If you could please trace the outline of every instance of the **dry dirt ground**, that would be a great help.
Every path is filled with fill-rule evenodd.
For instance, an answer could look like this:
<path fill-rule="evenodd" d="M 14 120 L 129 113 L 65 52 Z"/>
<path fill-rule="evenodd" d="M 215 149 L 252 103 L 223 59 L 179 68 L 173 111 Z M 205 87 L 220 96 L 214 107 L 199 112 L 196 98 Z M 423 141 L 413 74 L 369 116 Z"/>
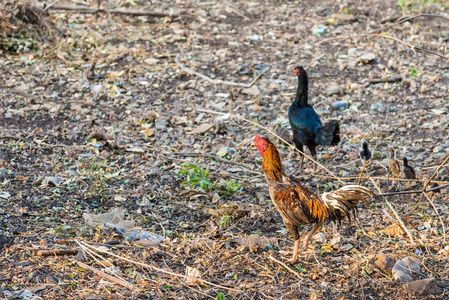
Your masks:
<path fill-rule="evenodd" d="M 321 228 L 313 244 L 313 251 L 301 252 L 298 263 L 281 265 L 290 254 L 292 241 L 269 198 L 258 152 L 250 143 L 258 133 L 276 141 L 288 173 L 299 177 L 312 191 L 321 193 L 339 187 L 324 169 L 312 175 L 312 165 L 308 160 L 303 174 L 298 174 L 299 161 L 287 158 L 290 150 L 265 130 L 228 114 L 236 114 L 289 137 L 287 110 L 294 97 L 297 82 L 292 70 L 295 65 L 307 65 L 317 57 L 308 70 L 310 78 L 310 100 L 324 121 L 335 118 L 341 123 L 342 141 L 338 146 L 318 149 L 318 161 L 348 184 L 356 182 L 361 169 L 358 154 L 362 140 L 369 140 L 375 162 L 369 167 L 370 177 L 387 177 L 387 147 L 394 146 L 400 156 L 407 156 L 423 180 L 431 175 L 449 154 L 448 129 L 449 63 L 440 57 L 411 49 L 398 41 L 377 37 L 334 40 L 321 44 L 318 53 L 315 44 L 327 38 L 371 32 L 403 16 L 419 13 L 448 14 L 444 4 L 431 1 L 289 1 L 124 1 L 119 8 L 180 12 L 180 17 L 153 18 L 99 14 L 53 13 L 49 17 L 56 30 L 52 40 L 26 39 L 26 32 L 17 38 L 18 54 L 3 50 L 0 59 L 0 295 L 8 299 L 279 299 L 407 299 L 420 298 L 391 277 L 391 269 L 375 264 L 380 254 L 395 261 L 410 255 L 420 263 L 420 274 L 414 274 L 414 279 L 435 277 L 441 293 L 424 297 L 449 300 L 448 243 L 448 187 L 428 195 L 435 207 L 423 195 L 403 194 L 386 198 L 411 234 L 414 244 L 401 228 L 394 213 L 382 198 L 371 199 L 369 207 L 359 206 L 359 221 L 334 228 L 330 223 Z M 449 21 L 433 17 L 421 17 L 380 31 L 414 45 L 444 54 L 448 40 Z M 127 218 L 145 230 L 166 237 L 160 245 L 148 245 L 145 240 L 133 240 L 118 230 L 87 226 L 82 214 L 99 214 L 123 206 Z M 84 263 L 97 269 L 117 274 L 134 287 L 118 285 L 76 263 L 77 255 L 43 255 L 39 250 L 80 249 L 80 242 L 116 244 L 105 249 L 119 257 L 97 252 L 98 257 L 85 253 Z M 259 73 L 270 67 L 250 90 L 223 84 L 216 85 L 180 69 L 174 60 L 179 53 L 181 63 L 211 78 L 249 84 Z M 439 171 L 431 187 L 449 181 L 448 166 Z M 384 193 L 393 188 L 388 179 L 374 179 Z M 402 183 L 399 190 L 422 189 L 422 183 Z M 189 272 L 210 283 L 179 277 Z M 377 83 L 372 80 L 401 77 L 402 81 Z M 371 180 L 361 179 L 361 184 L 375 190 Z M 348 102 L 340 108 L 332 109 L 337 101 Z M 302 236 L 312 227 L 302 226 Z"/>

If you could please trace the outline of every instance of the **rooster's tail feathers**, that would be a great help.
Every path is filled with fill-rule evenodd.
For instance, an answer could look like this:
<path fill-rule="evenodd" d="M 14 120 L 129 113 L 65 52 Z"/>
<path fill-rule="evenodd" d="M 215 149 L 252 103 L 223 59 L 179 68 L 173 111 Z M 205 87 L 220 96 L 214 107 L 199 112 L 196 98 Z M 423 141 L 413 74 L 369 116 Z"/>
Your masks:
<path fill-rule="evenodd" d="M 316 143 L 323 146 L 336 145 L 340 142 L 340 130 L 338 121 L 332 120 L 324 125 L 324 126 L 318 129 L 315 140 Z"/>
<path fill-rule="evenodd" d="M 335 222 L 336 220 L 341 226 L 341 220 L 348 218 L 350 224 L 351 220 L 350 212 L 352 211 L 355 217 L 357 212 L 357 203 L 362 202 L 368 207 L 368 202 L 364 196 L 373 197 L 374 193 L 370 190 L 362 186 L 358 185 L 347 185 L 337 190 L 327 193 L 323 193 L 322 198 L 326 206 L 328 213 L 328 219 Z"/>

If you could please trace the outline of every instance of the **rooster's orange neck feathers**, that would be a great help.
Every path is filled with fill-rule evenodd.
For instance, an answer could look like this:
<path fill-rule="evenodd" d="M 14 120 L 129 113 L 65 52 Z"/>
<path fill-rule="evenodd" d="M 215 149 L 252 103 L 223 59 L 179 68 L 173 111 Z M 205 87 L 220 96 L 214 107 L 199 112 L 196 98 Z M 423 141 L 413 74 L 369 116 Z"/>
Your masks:
<path fill-rule="evenodd" d="M 282 165 L 280 157 L 278 152 L 274 145 L 270 143 L 268 143 L 263 155 L 262 164 L 264 173 L 271 178 L 282 182 L 282 178 L 286 175 Z"/>

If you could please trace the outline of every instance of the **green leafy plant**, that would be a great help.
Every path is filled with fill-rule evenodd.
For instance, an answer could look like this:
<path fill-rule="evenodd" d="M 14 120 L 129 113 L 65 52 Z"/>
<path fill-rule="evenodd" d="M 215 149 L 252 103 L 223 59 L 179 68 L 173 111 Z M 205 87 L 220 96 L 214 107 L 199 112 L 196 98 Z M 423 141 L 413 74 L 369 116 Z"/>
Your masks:
<path fill-rule="evenodd" d="M 206 191 L 210 191 L 214 189 L 214 184 L 209 180 L 210 174 L 207 168 L 205 171 L 198 166 L 194 164 L 190 163 L 185 163 L 181 166 L 184 167 L 178 173 L 187 175 L 187 180 L 181 183 L 184 185 L 189 185 L 194 188 L 198 187 Z"/>
<path fill-rule="evenodd" d="M 221 292 L 217 294 L 216 299 L 217 300 L 226 300 L 226 297 L 224 293 Z"/>
<path fill-rule="evenodd" d="M 414 67 L 413 66 L 410 70 L 410 73 L 411 77 L 416 78 L 417 76 L 417 69 Z"/>

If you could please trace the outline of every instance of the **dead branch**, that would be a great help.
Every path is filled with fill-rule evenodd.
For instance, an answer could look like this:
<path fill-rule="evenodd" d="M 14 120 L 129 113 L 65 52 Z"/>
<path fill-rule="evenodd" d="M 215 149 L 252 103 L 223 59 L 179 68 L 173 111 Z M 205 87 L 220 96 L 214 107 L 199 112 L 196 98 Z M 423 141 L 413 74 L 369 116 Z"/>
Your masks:
<path fill-rule="evenodd" d="M 276 259 L 270 255 L 268 258 L 273 261 L 283 266 L 284 267 L 290 272 L 300 279 L 301 281 L 305 279 L 301 277 L 298 273 L 293 270 L 288 266 L 284 263 Z"/>
<path fill-rule="evenodd" d="M 235 117 L 239 119 L 257 126 L 263 129 L 264 129 L 272 134 L 287 145 L 289 146 L 296 151 L 300 153 L 324 170 L 330 174 L 334 178 L 343 185 L 345 185 L 345 184 L 339 177 L 334 174 L 329 170 L 319 163 L 304 153 L 296 148 L 296 147 L 292 145 L 283 139 L 275 133 L 266 127 L 263 126 L 259 124 L 236 115 L 232 115 Z"/>
<path fill-rule="evenodd" d="M 423 189 L 421 190 L 425 191 L 426 189 L 426 188 L 430 182 L 436 175 L 442 166 L 446 164 L 445 163 L 449 160 L 449 154 L 446 158 L 439 166 L 432 175 L 427 181 L 423 187 Z"/>
<path fill-rule="evenodd" d="M 370 179 L 370 178 L 378 180 L 394 181 L 409 182 L 420 182 L 425 183 L 426 181 L 427 180 L 411 179 L 402 179 L 404 178 L 396 179 L 394 180 L 388 177 L 375 177 L 369 176 L 371 177 L 362 177 L 362 179 Z M 352 180 L 359 179 L 359 177 L 357 176 L 354 176 L 350 177 L 342 177 L 339 179 L 346 180 Z M 444 185 L 449 183 L 449 182 L 443 181 L 439 181 L 431 180 L 430 183 L 442 184 Z M 314 177 L 327 178 L 332 179 L 333 177 L 325 175 L 321 175 L 317 174 L 318 175 L 314 175 Z"/>
<path fill-rule="evenodd" d="M 77 264 L 82 268 L 89 270 L 93 272 L 101 277 L 105 278 L 105 279 L 128 288 L 133 291 L 138 292 L 139 288 L 136 286 L 126 281 L 108 274 L 100 270 L 90 266 L 82 262 L 78 261 L 77 260 Z"/>
<path fill-rule="evenodd" d="M 416 46 L 406 42 L 399 39 L 385 34 L 368 33 L 366 34 L 350 35 L 344 36 L 340 36 L 332 38 L 325 39 L 316 44 L 316 52 L 315 56 L 311 61 L 304 69 L 308 69 L 318 58 L 320 45 L 326 42 L 342 39 L 349 39 L 361 37 L 380 37 L 393 40 L 402 44 L 403 44 L 408 47 L 416 54 L 415 50 L 419 50 L 437 56 L 446 60 L 449 60 L 449 58 L 444 56 L 444 55 L 424 48 Z"/>
<path fill-rule="evenodd" d="M 83 245 L 92 249 L 98 252 L 104 253 L 112 256 L 116 258 L 148 268 L 166 274 L 183 278 L 190 279 L 193 277 L 185 275 L 184 275 L 171 272 L 155 267 L 151 265 L 135 261 L 115 254 L 98 248 L 87 244 L 85 242 L 79 241 L 79 243 L 83 244 Z M 242 292 L 242 290 L 232 288 L 212 283 L 208 281 L 198 278 L 195 277 L 194 279 L 202 282 L 206 284 L 220 288 L 229 290 L 237 292 Z"/>
<path fill-rule="evenodd" d="M 384 200 L 387 205 L 393 213 L 395 216 L 397 220 L 408 236 L 413 247 L 415 244 L 413 237 L 398 214 L 389 201 L 384 197 L 383 198 Z M 378 191 L 381 195 L 382 193 L 381 189 L 380 189 L 372 178 L 370 178 L 374 186 Z"/>
<path fill-rule="evenodd" d="M 410 17 L 400 18 L 395 20 L 394 24 L 388 25 L 375 30 L 369 33 L 374 33 L 400 24 L 422 16 L 429 17 L 433 17 L 442 18 L 448 20 L 449 20 L 449 17 L 444 16 L 442 15 L 430 14 L 420 13 L 420 14 Z"/>
<path fill-rule="evenodd" d="M 62 1 L 63 0 L 58 0 L 50 4 L 43 9 L 43 12 L 47 11 L 49 9 L 55 5 Z"/>
<path fill-rule="evenodd" d="M 79 249 L 75 248 L 70 248 L 72 249 L 61 249 L 43 250 L 39 250 L 36 254 L 39 256 L 54 256 L 61 255 L 59 256 L 68 255 L 75 255 L 78 253 Z"/>
<path fill-rule="evenodd" d="M 442 225 L 443 233 L 443 240 L 445 245 L 446 243 L 446 231 L 444 223 L 438 211 L 433 202 L 433 199 L 434 201 L 436 195 L 435 194 L 432 201 L 427 194 L 428 193 L 423 193 L 423 194 L 427 199 L 433 208 Z"/>
<path fill-rule="evenodd" d="M 394 77 L 390 78 L 377 78 L 371 79 L 367 82 L 370 84 L 387 83 L 395 83 L 400 82 L 402 81 L 402 77 Z"/>
<path fill-rule="evenodd" d="M 271 68 L 269 67 L 264 70 L 256 76 L 256 77 L 252 82 L 248 84 L 238 83 L 228 81 L 224 81 L 219 79 L 215 80 L 205 75 L 188 68 L 183 64 L 179 60 L 181 55 L 178 53 L 175 58 L 175 61 L 179 68 L 181 68 L 183 71 L 192 75 L 195 75 L 213 84 L 217 85 L 222 84 L 231 86 L 235 86 L 244 88 L 248 88 L 252 87 L 255 83 L 262 75 L 263 74 Z"/>
<path fill-rule="evenodd" d="M 90 13 L 88 14 L 97 13 L 118 14 L 123 15 L 142 16 L 165 17 L 169 16 L 170 17 L 178 17 L 179 15 L 178 13 L 168 12 L 160 12 L 140 10 L 134 10 L 112 9 L 108 9 L 96 8 L 87 6 L 79 5 L 56 5 L 50 8 L 50 12 L 55 13 L 55 12 L 60 13 Z"/>
<path fill-rule="evenodd" d="M 449 184 L 445 184 L 447 185 L 438 186 L 424 191 L 422 190 L 403 191 L 399 192 L 395 192 L 380 194 L 375 194 L 374 197 L 379 197 L 396 195 L 403 194 L 417 194 L 429 192 L 433 191 L 437 191 L 449 186 Z"/>
<path fill-rule="evenodd" d="M 327 172 L 335 179 L 340 183 L 344 186 L 345 184 L 341 179 L 319 163 L 304 153 L 299 150 L 294 146 L 289 143 L 280 137 L 275 133 L 266 127 L 252 121 L 246 119 L 238 115 L 227 113 L 218 112 L 210 110 L 200 109 L 202 108 L 198 108 L 195 110 L 202 112 L 216 114 L 221 115 L 225 115 L 229 114 L 231 116 L 249 123 L 257 126 L 269 132 L 290 147 L 303 155 L 321 168 Z"/>
<path fill-rule="evenodd" d="M 426 167 L 422 168 L 422 170 L 426 170 L 438 168 L 439 166 L 440 165 L 436 166 Z M 443 165 L 445 166 L 441 166 L 444 167 L 449 167 L 449 165 Z"/>

